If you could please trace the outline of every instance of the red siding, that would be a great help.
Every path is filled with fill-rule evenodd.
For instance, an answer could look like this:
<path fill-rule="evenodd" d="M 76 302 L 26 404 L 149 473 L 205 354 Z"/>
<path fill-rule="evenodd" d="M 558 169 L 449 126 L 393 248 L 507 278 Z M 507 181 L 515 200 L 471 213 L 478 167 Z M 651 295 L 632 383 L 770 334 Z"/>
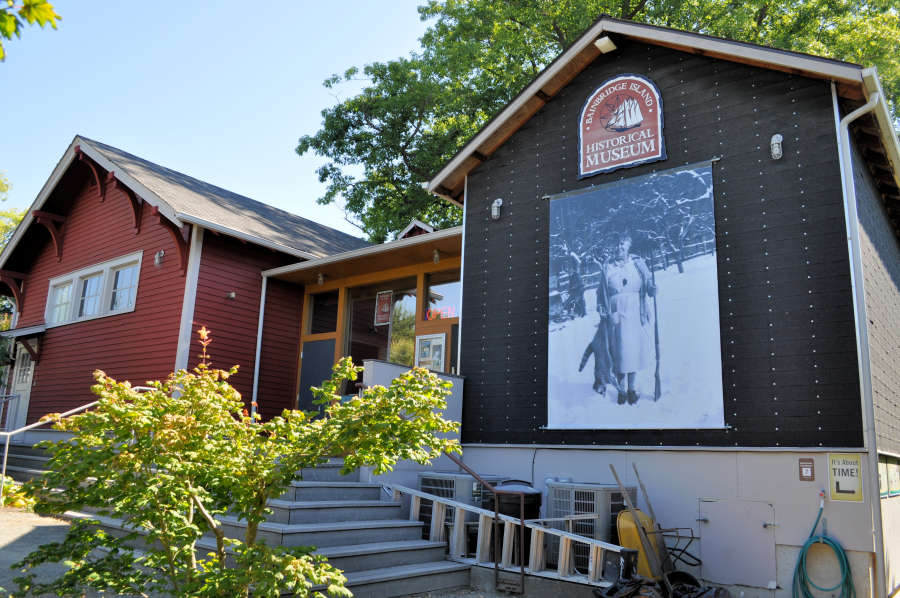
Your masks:
<path fill-rule="evenodd" d="M 265 419 L 280 414 L 282 410 L 296 408 L 296 391 L 300 343 L 299 342 L 303 295 L 303 287 L 270 278 L 267 285 L 267 293 L 261 354 L 258 396 L 259 411 Z"/>
<path fill-rule="evenodd" d="M 295 258 L 224 236 L 218 236 L 205 231 L 192 330 L 204 325 L 210 330 L 213 341 L 209 348 L 212 364 L 223 369 L 238 365 L 239 373 L 229 381 L 249 401 L 251 397 L 256 346 L 262 270 L 296 262 Z M 264 339 L 268 336 L 261 355 L 261 362 L 272 361 L 261 370 L 261 385 L 266 392 L 259 395 L 259 402 L 266 414 L 281 411 L 270 407 L 274 405 L 293 406 L 299 339 L 299 323 L 302 288 L 282 283 L 271 284 L 267 305 L 267 315 L 272 300 L 273 319 L 280 317 L 291 322 L 283 327 L 267 328 L 264 333 Z M 192 336 L 189 365 L 197 365 L 201 349 L 195 332 Z M 227 298 L 231 290 L 236 294 L 234 299 Z"/>
<path fill-rule="evenodd" d="M 152 216 L 148 205 L 144 206 L 140 234 L 134 234 L 131 206 L 126 196 L 109 184 L 105 201 L 101 202 L 96 187 L 80 187 L 71 203 L 61 196 L 52 198 L 56 206 L 67 205 L 62 260 L 58 261 L 47 231 L 31 230 L 28 235 L 44 241 L 37 244 L 25 284 L 22 311 L 18 327 L 43 323 L 49 280 L 87 266 L 143 250 L 143 257 L 134 312 L 49 328 L 43 335 L 40 361 L 36 367 L 30 399 L 28 421 L 32 421 L 49 412 L 59 412 L 89 402 L 93 397 L 89 389 L 93 381 L 92 372 L 100 368 L 113 378 L 130 380 L 135 384 L 166 377 L 174 365 L 185 277 L 180 270 L 177 250 L 167 230 Z M 161 249 L 165 251 L 165 260 L 159 268 L 154 265 L 154 254 Z M 24 244 L 17 249 L 27 252 L 28 246 Z"/>

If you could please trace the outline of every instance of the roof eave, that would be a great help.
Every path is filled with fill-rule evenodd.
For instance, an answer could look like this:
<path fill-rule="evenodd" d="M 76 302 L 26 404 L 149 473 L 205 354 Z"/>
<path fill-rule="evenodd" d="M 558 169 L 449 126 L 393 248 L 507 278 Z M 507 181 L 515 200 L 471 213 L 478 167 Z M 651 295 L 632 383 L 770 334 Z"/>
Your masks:
<path fill-rule="evenodd" d="M 863 69 L 863 83 L 868 97 L 875 93 L 880 95 L 874 113 L 896 186 L 900 189 L 900 143 L 894 131 L 894 123 L 875 67 Z"/>
<path fill-rule="evenodd" d="M 295 264 L 291 264 L 263 271 L 262 277 L 275 277 L 296 272 L 317 268 L 328 265 L 381 253 L 385 253 L 455 236 L 462 236 L 462 227 L 459 226 L 441 230 L 430 233 L 348 251 Z"/>
<path fill-rule="evenodd" d="M 306 260 L 320 259 L 320 256 L 281 244 L 273 242 L 251 234 L 217 224 L 211 221 L 207 220 L 183 212 L 179 212 L 175 214 L 178 219 L 184 222 L 193 224 L 209 230 L 229 236 Z"/>

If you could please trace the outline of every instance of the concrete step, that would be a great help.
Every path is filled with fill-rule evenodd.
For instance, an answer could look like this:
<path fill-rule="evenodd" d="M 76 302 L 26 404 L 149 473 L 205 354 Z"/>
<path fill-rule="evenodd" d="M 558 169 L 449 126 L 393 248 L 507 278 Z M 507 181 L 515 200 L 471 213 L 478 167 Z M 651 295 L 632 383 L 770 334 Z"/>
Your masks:
<path fill-rule="evenodd" d="M 6 475 L 19 482 L 23 482 L 43 476 L 44 470 L 27 467 L 13 466 L 7 465 Z"/>
<path fill-rule="evenodd" d="M 397 519 L 400 515 L 402 504 L 398 502 L 385 502 L 376 500 L 314 501 L 296 501 L 270 500 L 267 505 L 274 511 L 267 518 L 268 522 L 289 524 L 390 519 Z"/>
<path fill-rule="evenodd" d="M 379 500 L 384 492 L 380 484 L 365 484 L 357 482 L 322 481 L 301 481 L 292 482 L 291 487 L 278 499 L 282 500 L 302 502 L 306 501 Z"/>
<path fill-rule="evenodd" d="M 49 460 L 49 456 L 43 455 L 38 455 L 15 451 L 11 448 L 7 458 L 7 468 L 14 466 L 30 469 L 39 470 L 46 470 L 46 465 Z"/>
<path fill-rule="evenodd" d="M 9 448 L 9 454 L 11 455 L 14 453 L 28 455 L 49 457 L 48 451 L 42 448 L 33 446 L 28 444 L 23 444 L 11 442 Z M 2 446 L 0 446 L 0 450 L 2 450 Z"/>
<path fill-rule="evenodd" d="M 443 561 L 446 553 L 446 543 L 423 540 L 410 540 L 412 541 L 384 542 L 343 546 L 324 547 L 315 551 L 325 556 L 331 564 L 347 573 L 421 563 Z"/>
<path fill-rule="evenodd" d="M 334 481 L 355 482 L 359 482 L 359 470 L 355 470 L 346 475 L 341 475 L 342 462 L 328 462 L 320 465 L 314 468 L 305 468 L 301 470 L 301 479 L 304 481 Z"/>
<path fill-rule="evenodd" d="M 412 564 L 346 574 L 348 587 L 356 598 L 389 598 L 440 590 L 465 587 L 470 586 L 470 565 L 448 561 Z"/>
<path fill-rule="evenodd" d="M 414 540 L 421 539 L 423 523 L 416 521 L 393 519 L 361 521 L 291 524 L 262 522 L 259 527 L 258 535 L 270 545 L 323 547 L 382 542 Z M 218 518 L 227 537 L 243 538 L 247 523 L 230 516 L 222 516 Z"/>

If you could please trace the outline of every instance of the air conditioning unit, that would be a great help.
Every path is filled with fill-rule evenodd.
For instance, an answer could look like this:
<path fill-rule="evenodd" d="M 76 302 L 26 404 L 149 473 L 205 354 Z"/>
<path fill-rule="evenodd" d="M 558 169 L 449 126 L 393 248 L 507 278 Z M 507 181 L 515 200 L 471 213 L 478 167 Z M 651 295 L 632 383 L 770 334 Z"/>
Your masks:
<path fill-rule="evenodd" d="M 626 508 L 624 499 L 617 485 L 550 481 L 546 482 L 547 491 L 546 514 L 548 519 L 561 518 L 574 515 L 597 514 L 597 518 L 574 520 L 567 522 L 553 522 L 553 527 L 580 535 L 612 543 L 618 544 L 618 535 L 616 529 L 616 519 L 618 512 Z M 575 543 L 573 547 L 574 565 L 577 571 L 586 572 L 588 567 L 589 555 L 586 545 Z M 547 553 L 549 558 L 554 558 L 558 551 L 558 539 L 548 535 L 548 540 L 551 544 Z M 637 491 L 635 487 L 625 487 L 633 503 L 637 503 Z"/>
<path fill-rule="evenodd" d="M 478 507 L 486 505 L 490 492 L 485 490 L 482 485 L 469 474 L 456 472 L 438 472 L 431 471 L 418 473 L 418 484 L 419 490 L 433 495 Z M 426 534 L 430 527 L 432 506 L 430 501 L 421 501 L 419 520 L 425 522 L 424 531 Z M 508 476 L 490 475 L 479 475 L 482 479 L 493 485 L 505 480 Z M 445 518 L 447 523 L 452 523 L 453 509 L 447 509 Z M 477 521 L 477 516 L 473 513 L 467 513 L 466 522 Z"/>

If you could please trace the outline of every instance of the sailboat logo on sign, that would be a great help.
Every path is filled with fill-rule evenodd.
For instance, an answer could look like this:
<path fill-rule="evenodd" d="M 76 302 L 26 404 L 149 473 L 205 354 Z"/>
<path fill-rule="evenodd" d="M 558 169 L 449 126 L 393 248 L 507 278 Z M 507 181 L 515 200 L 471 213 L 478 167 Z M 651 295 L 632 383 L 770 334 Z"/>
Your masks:
<path fill-rule="evenodd" d="M 579 176 L 584 177 L 666 158 L 663 134 L 662 106 L 659 91 L 649 79 L 638 75 L 621 75 L 605 82 L 589 96 L 581 113 L 579 131 Z"/>

